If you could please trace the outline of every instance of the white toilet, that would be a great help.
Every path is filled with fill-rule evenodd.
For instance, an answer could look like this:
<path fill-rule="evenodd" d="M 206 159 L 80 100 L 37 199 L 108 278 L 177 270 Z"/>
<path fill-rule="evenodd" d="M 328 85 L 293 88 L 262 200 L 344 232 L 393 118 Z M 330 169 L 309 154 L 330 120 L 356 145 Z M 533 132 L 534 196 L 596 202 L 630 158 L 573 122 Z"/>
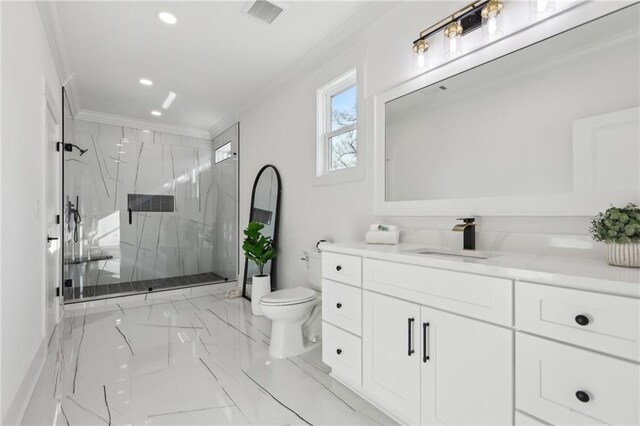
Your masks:
<path fill-rule="evenodd" d="M 321 309 L 321 253 L 306 253 L 308 282 L 311 288 L 301 287 L 279 290 L 262 297 L 259 302 L 265 316 L 272 321 L 271 338 L 269 353 L 271 357 L 281 359 L 302 354 L 316 347 L 320 337 Z"/>

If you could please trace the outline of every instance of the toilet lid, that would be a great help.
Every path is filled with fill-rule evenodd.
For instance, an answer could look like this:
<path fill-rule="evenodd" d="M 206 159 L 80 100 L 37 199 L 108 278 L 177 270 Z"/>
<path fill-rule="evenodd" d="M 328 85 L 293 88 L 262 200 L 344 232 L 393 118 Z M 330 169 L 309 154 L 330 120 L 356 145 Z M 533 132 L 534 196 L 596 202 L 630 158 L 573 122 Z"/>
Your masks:
<path fill-rule="evenodd" d="M 276 305 L 288 305 L 302 303 L 312 300 L 316 297 L 316 292 L 309 288 L 301 287 L 297 287 L 292 289 L 285 289 L 272 292 L 264 296 L 260 299 L 260 303 Z"/>

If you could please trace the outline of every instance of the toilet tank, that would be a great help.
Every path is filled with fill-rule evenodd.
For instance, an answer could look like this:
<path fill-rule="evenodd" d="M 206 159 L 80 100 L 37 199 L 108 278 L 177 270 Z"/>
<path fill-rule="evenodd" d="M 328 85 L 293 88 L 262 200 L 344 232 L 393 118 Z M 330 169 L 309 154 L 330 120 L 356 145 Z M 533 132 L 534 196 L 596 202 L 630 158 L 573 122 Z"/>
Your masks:
<path fill-rule="evenodd" d="M 308 282 L 310 287 L 318 291 L 321 291 L 321 261 L 322 257 L 320 252 L 305 252 L 305 256 L 307 260 L 307 270 Z"/>

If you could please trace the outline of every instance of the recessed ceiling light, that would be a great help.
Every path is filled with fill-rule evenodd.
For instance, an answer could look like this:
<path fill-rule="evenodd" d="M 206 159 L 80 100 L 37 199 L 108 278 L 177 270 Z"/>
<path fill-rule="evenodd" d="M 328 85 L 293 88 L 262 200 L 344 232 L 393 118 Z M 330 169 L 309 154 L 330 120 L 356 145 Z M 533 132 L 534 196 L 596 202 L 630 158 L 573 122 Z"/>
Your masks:
<path fill-rule="evenodd" d="M 170 107 L 172 103 L 175 99 L 177 95 L 174 92 L 170 91 L 167 97 L 163 103 L 162 106 L 162 108 L 166 110 Z"/>
<path fill-rule="evenodd" d="M 154 110 L 150 112 L 152 113 L 151 114 L 155 116 L 160 116 L 163 114 L 160 111 Z"/>
<path fill-rule="evenodd" d="M 147 86 L 149 86 L 153 85 L 153 82 L 151 80 L 144 78 L 140 78 L 139 80 L 140 84 Z"/>
<path fill-rule="evenodd" d="M 158 13 L 158 18 L 165 23 L 170 24 L 174 24 L 177 22 L 177 18 L 172 14 L 168 12 L 162 12 Z"/>

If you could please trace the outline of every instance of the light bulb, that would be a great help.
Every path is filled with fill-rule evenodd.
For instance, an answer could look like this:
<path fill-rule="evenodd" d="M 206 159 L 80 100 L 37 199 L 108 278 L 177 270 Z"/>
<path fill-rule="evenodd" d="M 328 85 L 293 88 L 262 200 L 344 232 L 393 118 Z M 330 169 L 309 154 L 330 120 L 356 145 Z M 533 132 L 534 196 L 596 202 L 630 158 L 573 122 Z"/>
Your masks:
<path fill-rule="evenodd" d="M 423 67 L 424 69 L 426 61 L 425 58 L 425 53 L 423 52 L 419 52 L 418 54 L 417 52 L 416 61 L 417 67 L 422 69 Z"/>
<path fill-rule="evenodd" d="M 503 4 L 501 0 L 490 0 L 482 11 L 482 37 L 484 41 L 493 41 L 503 36 L 502 27 L 503 19 L 499 19 L 499 16 L 503 8 Z"/>
<path fill-rule="evenodd" d="M 425 40 L 422 39 L 415 42 L 413 47 L 414 57 L 414 67 L 417 69 L 422 70 L 427 68 L 426 61 L 426 52 L 429 46 Z"/>
<path fill-rule="evenodd" d="M 462 25 L 456 21 L 452 21 L 447 27 L 444 32 L 444 59 L 450 59 L 454 58 L 458 56 L 462 53 L 459 48 L 460 43 L 461 35 L 463 31 Z"/>
<path fill-rule="evenodd" d="M 450 37 L 449 43 L 450 49 L 450 53 L 454 55 L 457 49 L 457 39 L 454 35 L 454 37 Z"/>
<path fill-rule="evenodd" d="M 489 15 L 487 20 L 488 32 L 491 37 L 495 36 L 497 28 L 496 19 L 495 15 Z"/>

